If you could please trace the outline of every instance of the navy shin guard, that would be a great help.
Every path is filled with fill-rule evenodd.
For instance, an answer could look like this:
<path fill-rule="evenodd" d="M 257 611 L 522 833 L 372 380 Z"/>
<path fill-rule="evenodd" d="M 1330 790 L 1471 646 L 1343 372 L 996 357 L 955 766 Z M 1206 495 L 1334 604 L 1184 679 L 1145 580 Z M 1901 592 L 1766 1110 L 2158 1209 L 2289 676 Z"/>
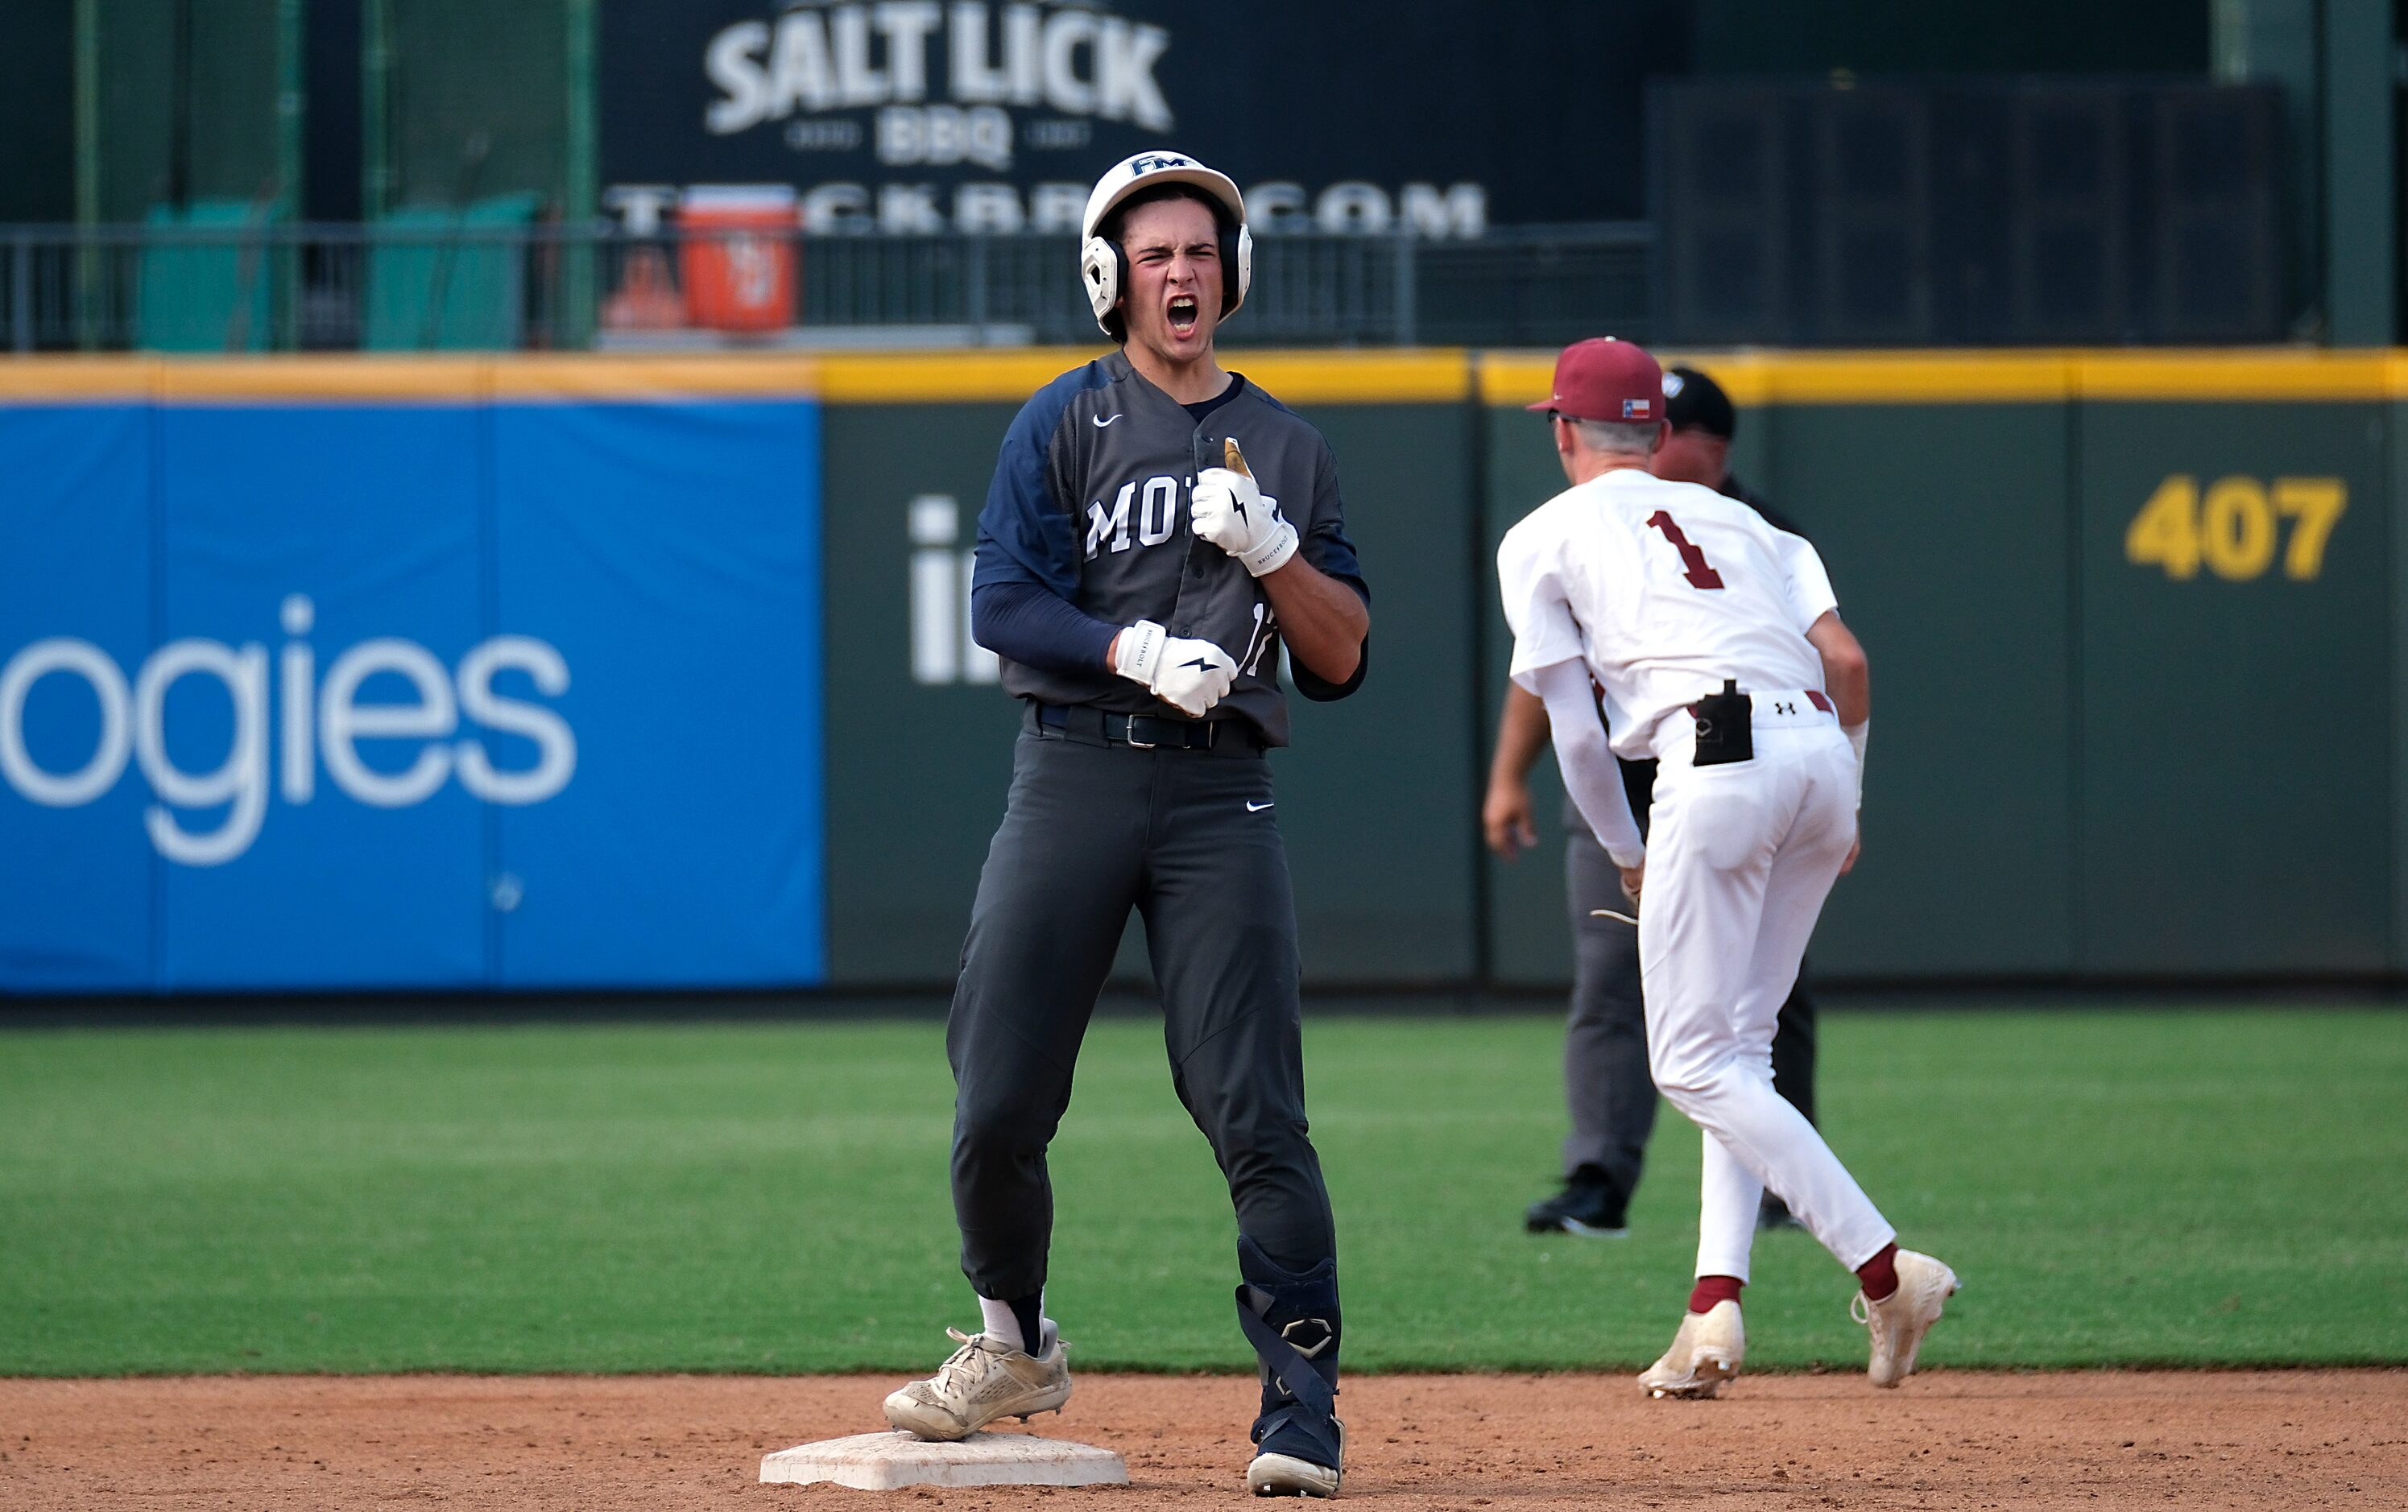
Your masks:
<path fill-rule="evenodd" d="M 1340 1467 L 1341 1439 L 1336 1413 L 1340 1323 L 1334 1259 L 1326 1259 L 1307 1272 L 1290 1273 L 1276 1265 L 1251 1239 L 1241 1234 L 1239 1240 L 1240 1274 L 1245 1283 L 1236 1290 L 1240 1328 L 1261 1360 L 1262 1408 L 1250 1435 L 1261 1453 L 1284 1455 L 1335 1471 Z"/>

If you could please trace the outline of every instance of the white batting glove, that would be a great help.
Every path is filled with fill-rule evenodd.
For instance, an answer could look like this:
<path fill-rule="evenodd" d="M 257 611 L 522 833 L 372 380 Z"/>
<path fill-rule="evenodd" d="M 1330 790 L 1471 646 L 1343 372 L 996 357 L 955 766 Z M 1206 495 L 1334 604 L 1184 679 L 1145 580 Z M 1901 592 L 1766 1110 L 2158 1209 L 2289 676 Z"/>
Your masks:
<path fill-rule="evenodd" d="M 1261 577 L 1285 564 L 1298 548 L 1297 532 L 1283 517 L 1275 501 L 1265 499 L 1253 477 L 1223 466 L 1201 469 L 1192 492 L 1191 518 L 1195 535 L 1216 545 L 1241 563 L 1253 576 Z"/>
<path fill-rule="evenodd" d="M 1160 624 L 1142 620 L 1121 633 L 1115 649 L 1115 671 L 1193 717 L 1202 717 L 1228 692 L 1239 671 L 1234 661 L 1218 645 L 1206 640 L 1169 636 Z"/>

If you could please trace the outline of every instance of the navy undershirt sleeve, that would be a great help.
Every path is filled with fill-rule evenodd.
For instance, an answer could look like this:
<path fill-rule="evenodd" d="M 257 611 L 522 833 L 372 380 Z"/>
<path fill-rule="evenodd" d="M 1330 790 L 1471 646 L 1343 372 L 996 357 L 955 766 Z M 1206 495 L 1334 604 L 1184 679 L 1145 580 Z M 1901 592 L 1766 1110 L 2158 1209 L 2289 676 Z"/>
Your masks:
<path fill-rule="evenodd" d="M 1300 554 L 1317 570 L 1350 588 L 1369 606 L 1369 594 L 1352 539 L 1346 534 L 1334 462 L 1325 448 L 1315 480 L 1314 524 L 1300 541 Z M 1371 659 L 1369 634 L 1362 642 L 1355 671 L 1341 684 L 1325 680 L 1291 655 L 1290 671 L 1296 689 L 1307 699 L 1317 702 L 1333 702 L 1350 696 L 1362 686 Z"/>
<path fill-rule="evenodd" d="M 1010 425 L 1000 449 L 988 496 L 980 515 L 973 579 L 974 589 L 1003 582 L 1038 583 L 1067 601 L 1077 593 L 1080 559 L 1071 513 L 1050 490 L 1048 458 L 1056 430 L 1077 393 L 1106 382 L 1098 364 L 1091 364 L 1063 375 L 1032 396 Z"/>
<path fill-rule="evenodd" d="M 1056 430 L 1077 393 L 1106 383 L 1099 364 L 1092 364 L 1063 375 L 1034 395 L 1011 424 L 1000 449 L 988 497 L 980 516 L 970 610 L 972 637 L 978 644 L 1014 663 L 1053 672 L 1088 672 L 1106 668 L 1105 654 L 1119 627 L 1096 620 L 1074 606 L 1080 565 L 1071 518 L 1050 489 L 1048 456 Z"/>
<path fill-rule="evenodd" d="M 1005 580 L 976 585 L 971 600 L 971 629 L 976 643 L 1010 661 L 1039 669 L 1061 672 L 1089 672 L 1109 667 L 1105 659 L 1112 638 L 1121 628 L 1091 617 L 1040 583 Z"/>

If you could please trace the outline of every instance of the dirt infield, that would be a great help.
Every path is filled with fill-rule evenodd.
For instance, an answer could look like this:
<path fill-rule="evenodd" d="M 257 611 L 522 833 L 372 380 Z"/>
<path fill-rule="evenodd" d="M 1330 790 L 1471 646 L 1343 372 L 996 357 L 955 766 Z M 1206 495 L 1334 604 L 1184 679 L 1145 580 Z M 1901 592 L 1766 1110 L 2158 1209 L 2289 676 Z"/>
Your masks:
<path fill-rule="evenodd" d="M 2260 1373 L 1929 1374 L 1889 1394 L 1847 1376 L 1745 1377 L 1715 1404 L 1648 1403 L 1622 1376 L 1368 1376 L 1345 1384 L 1351 1457 L 1344 1495 L 1412 1512 L 1590 1507 L 1959 1508 L 2175 1505 L 2186 1507 L 2395 1507 L 2408 1505 L 2408 1370 Z M 0 1380 L 0 1503 L 14 1512 L 101 1508 L 575 1508 L 581 1512 L 861 1505 L 869 1492 L 757 1484 L 759 1456 L 802 1441 L 876 1428 L 884 1377 L 217 1377 L 97 1381 Z M 1133 1486 L 1098 1491 L 908 1491 L 885 1494 L 912 1507 L 1032 1509 L 1047 1499 L 1122 1509 L 1201 1506 L 1237 1502 L 1254 1387 L 1242 1379 L 1089 1376 L 1066 1419 L 1042 1419 L 1043 1432 L 1118 1448 L 1129 1460 Z"/>

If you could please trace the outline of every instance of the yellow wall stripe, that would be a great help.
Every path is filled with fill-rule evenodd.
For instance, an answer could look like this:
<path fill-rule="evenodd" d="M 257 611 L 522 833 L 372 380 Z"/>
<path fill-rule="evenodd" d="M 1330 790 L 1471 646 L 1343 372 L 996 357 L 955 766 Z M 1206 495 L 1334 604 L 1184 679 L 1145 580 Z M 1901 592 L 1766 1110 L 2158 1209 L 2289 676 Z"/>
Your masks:
<path fill-rule="evenodd" d="M 158 379 L 158 363 L 141 358 L 56 356 L 39 356 L 0 360 L 0 403 L 84 403 L 152 398 Z"/>
<path fill-rule="evenodd" d="M 489 363 L 491 391 L 495 396 L 509 400 L 599 399 L 624 401 L 718 396 L 817 396 L 824 388 L 820 359 L 788 354 L 615 357 L 560 354 L 502 358 Z"/>
<path fill-rule="evenodd" d="M 630 355 L 542 354 L 230 358 L 39 356 L 0 360 L 0 403 L 80 403 L 162 398 L 179 403 L 457 402 L 800 395 L 838 404 L 1020 402 L 1051 378 L 1095 355 L 1095 349 L 1063 348 L 882 353 Z M 1708 370 L 1742 406 L 2107 402 L 2230 403 L 2408 401 L 2408 351 L 2255 349 L 1662 353 Z M 1496 406 L 1534 403 L 1549 393 L 1553 352 L 1436 350 L 1233 350 L 1226 360 L 1281 399 L 1300 404 L 1454 402 L 1472 393 Z"/>
<path fill-rule="evenodd" d="M 2084 353 L 2077 359 L 2075 378 L 2079 394 L 2084 398 L 2216 402 L 2378 400 L 2408 396 L 2399 379 L 2408 376 L 2408 368 L 2395 352 L 2304 350 L 2164 352 L 2138 350 Z"/>
<path fill-rule="evenodd" d="M 159 361 L 156 392 L 165 400 L 188 404 L 243 403 L 351 403 L 397 400 L 423 403 L 466 403 L 481 398 L 489 390 L 489 363 L 477 358 L 300 356 L 275 360 L 219 362 Z"/>
<path fill-rule="evenodd" d="M 269 358 L 47 357 L 0 362 L 0 399 L 26 401 L 165 395 L 179 402 L 419 400 L 622 398 L 727 394 L 814 394 L 833 403 L 1021 402 L 1048 381 L 1096 355 L 1095 349 L 1062 348 L 880 353 L 646 356 L 546 354 L 482 356 L 300 356 Z M 1469 355 L 1457 349 L 1360 351 L 1240 350 L 1227 360 L 1279 398 L 1300 403 L 1449 402 L 1466 397 L 1472 382 Z"/>
<path fill-rule="evenodd" d="M 1481 401 L 1492 406 L 1534 404 L 1550 397 L 1555 354 L 1535 352 L 1492 352 L 1479 359 L 1476 384 Z M 1736 403 L 1743 402 L 1733 386 L 1725 384 Z"/>
<path fill-rule="evenodd" d="M 1064 371 L 1094 356 L 1096 352 L 1070 349 L 1015 349 L 904 353 L 831 354 L 822 359 L 822 397 L 831 403 L 1020 402 Z"/>
<path fill-rule="evenodd" d="M 2018 403 L 2061 401 L 2069 394 L 2071 365 L 2065 355 L 2055 353 L 1918 352 L 1877 355 L 1821 353 L 1755 357 L 1753 364 L 1763 393 L 1756 404 L 1838 405 L 1893 403 Z M 1711 360 L 1699 360 L 1695 364 L 1712 373 Z"/>
<path fill-rule="evenodd" d="M 1062 348 L 889 354 L 831 354 L 821 357 L 821 395 L 832 404 L 981 401 L 1020 403 L 1054 378 L 1096 356 L 1101 349 Z M 1465 398 L 1471 386 L 1468 354 L 1460 350 L 1290 351 L 1240 349 L 1224 354 L 1225 365 L 1241 372 L 1280 400 L 1295 403 L 1448 402 Z"/>
<path fill-rule="evenodd" d="M 1472 376 L 1467 353 L 1447 349 L 1378 351 L 1238 351 L 1226 354 L 1225 364 L 1246 375 L 1281 401 L 1300 404 L 1363 402 L 1407 403 L 1459 402 L 1472 392 Z"/>
<path fill-rule="evenodd" d="M 2072 400 L 2195 402 L 2344 402 L 2408 398 L 2408 352 L 2282 349 L 1950 350 L 1945 351 L 1661 353 L 1667 363 L 1685 362 L 1713 375 L 1736 403 L 1746 406 L 1874 404 L 2031 403 Z M 1479 388 L 1484 401 L 1498 405 L 1533 403 L 1548 394 L 1554 354 L 1516 352 L 1482 355 Z"/>

